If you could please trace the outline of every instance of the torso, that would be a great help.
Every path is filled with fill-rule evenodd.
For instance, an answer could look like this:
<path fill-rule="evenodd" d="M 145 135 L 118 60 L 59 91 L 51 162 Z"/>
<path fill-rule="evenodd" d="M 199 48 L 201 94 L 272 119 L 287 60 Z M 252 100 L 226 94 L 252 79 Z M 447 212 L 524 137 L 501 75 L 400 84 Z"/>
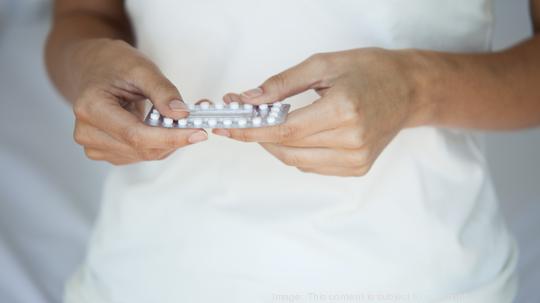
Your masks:
<path fill-rule="evenodd" d="M 164 162 L 143 164 L 117 169 L 110 178 L 106 189 L 103 209 L 84 269 L 92 274 L 80 274 L 75 288 L 115 302 L 206 302 L 222 300 L 229 302 L 271 302 L 274 294 L 306 294 L 310 292 L 353 293 L 386 292 L 415 295 L 424 300 L 441 300 L 448 295 L 482 287 L 499 277 L 512 254 L 511 240 L 500 217 L 483 158 L 476 141 L 467 133 L 431 128 L 419 128 L 402 131 L 382 154 L 368 175 L 361 178 L 328 177 L 302 173 L 275 160 L 259 146 L 213 137 L 207 142 L 182 149 Z M 203 98 L 218 99 L 225 93 L 255 86 L 269 76 L 299 62 L 314 53 L 363 47 L 418 48 L 466 52 L 488 51 L 492 24 L 489 0 L 384 0 L 250 1 L 246 0 L 216 1 L 131 0 L 127 2 L 136 31 L 139 46 L 179 88 L 188 103 Z M 314 100 L 313 94 L 304 94 L 286 101 L 296 106 L 303 106 Z"/>

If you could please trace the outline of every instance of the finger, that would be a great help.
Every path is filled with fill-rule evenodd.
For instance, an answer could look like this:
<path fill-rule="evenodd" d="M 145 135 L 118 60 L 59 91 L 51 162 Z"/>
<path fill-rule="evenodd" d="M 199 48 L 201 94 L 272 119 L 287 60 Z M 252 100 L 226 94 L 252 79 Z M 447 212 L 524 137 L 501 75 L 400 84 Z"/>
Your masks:
<path fill-rule="evenodd" d="M 147 64 L 132 70 L 131 77 L 134 85 L 141 90 L 142 94 L 149 99 L 162 115 L 175 119 L 186 117 L 189 114 L 188 109 L 181 96 L 178 90 L 171 81 L 164 76 L 157 66 Z"/>
<path fill-rule="evenodd" d="M 242 102 L 242 100 L 239 94 L 233 93 L 227 93 L 223 98 L 223 102 L 227 104 L 233 102 Z"/>
<path fill-rule="evenodd" d="M 134 150 L 128 145 L 115 139 L 106 133 L 95 127 L 89 124 L 77 121 L 75 125 L 74 136 L 74 140 L 79 144 L 89 148 L 99 149 L 111 151 L 115 151 L 122 154 L 128 154 L 133 152 Z"/>
<path fill-rule="evenodd" d="M 243 102 L 255 104 L 272 103 L 300 93 L 309 89 L 316 88 L 324 88 L 323 78 L 325 74 L 325 64 L 320 55 L 316 55 L 309 58 L 299 64 L 288 69 L 271 77 L 267 80 L 259 87 L 246 91 L 240 95 Z"/>
<path fill-rule="evenodd" d="M 141 161 L 136 158 L 129 157 L 123 156 L 103 150 L 99 149 L 89 148 L 84 148 L 85 154 L 89 159 L 97 161 L 105 161 L 110 163 L 114 165 L 123 165 L 135 163 Z"/>
<path fill-rule="evenodd" d="M 202 103 L 206 102 L 210 104 L 213 104 L 213 102 L 208 99 L 201 99 L 194 104 L 199 105 Z"/>
<path fill-rule="evenodd" d="M 116 100 L 104 97 L 100 102 L 84 102 L 87 106 L 81 109 L 76 109 L 76 115 L 85 117 L 89 123 L 112 136 L 112 137 L 125 143 L 136 149 L 153 148 L 160 148 L 164 149 L 171 148 L 178 148 L 190 144 L 198 143 L 207 139 L 207 135 L 205 131 L 201 129 L 171 129 L 147 126 L 139 119 L 121 107 Z"/>
<path fill-rule="evenodd" d="M 93 160 L 101 160 L 110 162 L 114 164 L 126 164 L 138 162 L 143 161 L 149 161 L 162 160 L 166 158 L 176 151 L 174 150 L 150 149 L 138 151 L 123 152 L 116 150 L 110 150 L 98 148 L 88 147 L 86 145 L 85 150 L 87 157 Z"/>
<path fill-rule="evenodd" d="M 323 148 L 304 148 L 290 147 L 274 144 L 261 144 L 265 149 L 285 164 L 290 166 L 301 167 L 316 167 L 335 166 L 354 169 L 365 165 L 368 159 L 366 150 L 346 150 Z"/>
<path fill-rule="evenodd" d="M 338 128 L 324 131 L 296 140 L 281 142 L 282 145 L 293 147 L 328 147 L 348 149 L 361 149 L 365 144 L 362 131 L 356 128 Z"/>
<path fill-rule="evenodd" d="M 136 150 L 128 145 L 118 141 L 96 128 L 84 123 L 77 122 L 75 129 L 75 141 L 86 148 L 95 150 L 99 150 L 103 153 L 123 158 L 128 158 L 132 160 L 156 160 L 163 159 L 176 150 L 174 149 L 159 149 L 153 148 Z"/>
<path fill-rule="evenodd" d="M 353 169 L 349 168 L 339 167 L 335 166 L 317 167 L 298 167 L 299 170 L 306 173 L 311 173 L 328 176 L 351 177 L 356 177 L 363 176 L 369 171 L 369 167 L 367 164 L 366 166 L 358 167 Z"/>
<path fill-rule="evenodd" d="M 217 130 L 214 133 L 218 135 L 227 136 L 233 139 L 246 142 L 260 142 L 279 143 L 297 140 L 320 132 L 326 130 L 337 128 L 342 124 L 335 107 L 329 102 L 323 102 L 322 99 L 310 105 L 301 108 L 290 113 L 285 123 L 276 126 L 268 127 L 256 128 Z"/>

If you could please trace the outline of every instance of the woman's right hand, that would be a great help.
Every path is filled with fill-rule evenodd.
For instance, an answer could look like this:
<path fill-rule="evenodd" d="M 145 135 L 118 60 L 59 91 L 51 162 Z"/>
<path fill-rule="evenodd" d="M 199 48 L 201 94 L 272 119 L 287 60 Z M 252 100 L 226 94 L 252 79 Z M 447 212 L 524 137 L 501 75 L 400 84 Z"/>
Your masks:
<path fill-rule="evenodd" d="M 87 157 L 94 160 L 103 160 L 116 165 L 127 164 L 142 161 L 163 159 L 180 147 L 207 140 L 207 133 L 202 129 L 168 129 L 147 126 L 142 122 L 144 113 L 144 100 L 149 99 L 163 115 L 176 119 L 188 116 L 188 111 L 177 88 L 162 74 L 156 65 L 130 45 L 122 41 L 105 39 L 93 39 L 79 43 L 72 48 L 71 68 L 73 79 L 72 101 L 76 120 L 75 123 L 74 138 L 77 143 L 83 146 Z"/>

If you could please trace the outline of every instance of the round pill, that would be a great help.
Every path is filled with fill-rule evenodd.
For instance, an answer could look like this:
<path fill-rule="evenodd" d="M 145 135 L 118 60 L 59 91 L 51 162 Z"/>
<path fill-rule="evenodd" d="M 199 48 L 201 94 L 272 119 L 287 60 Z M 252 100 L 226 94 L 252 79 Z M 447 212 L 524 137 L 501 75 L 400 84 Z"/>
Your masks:
<path fill-rule="evenodd" d="M 170 118 L 167 117 L 163 119 L 163 124 L 166 126 L 172 126 L 173 122 L 173 120 L 174 119 Z"/>
<path fill-rule="evenodd" d="M 280 110 L 280 108 L 278 107 L 274 107 L 274 105 L 271 109 L 271 112 L 279 112 Z"/>
<path fill-rule="evenodd" d="M 247 124 L 247 120 L 242 118 L 243 119 L 239 119 L 238 121 L 238 125 L 241 126 L 245 126 Z"/>
<path fill-rule="evenodd" d="M 272 116 L 269 116 L 266 120 L 268 124 L 274 124 L 276 122 L 276 118 Z"/>
<path fill-rule="evenodd" d="M 155 108 L 153 108 L 152 111 L 152 113 L 158 114 L 159 115 L 160 114 L 158 110 Z"/>
<path fill-rule="evenodd" d="M 233 109 L 238 109 L 240 105 L 238 102 L 231 102 L 229 105 L 230 108 Z"/>
<path fill-rule="evenodd" d="M 280 107 L 282 106 L 282 102 L 278 101 L 278 102 L 273 103 L 273 107 L 281 108 Z"/>
<path fill-rule="evenodd" d="M 268 110 L 268 104 L 261 104 L 258 106 L 259 110 L 266 111 L 264 110 Z"/>
<path fill-rule="evenodd" d="M 178 121 L 178 125 L 184 127 L 182 126 L 186 126 L 188 121 L 186 120 L 188 119 L 181 119 L 179 120 Z"/>
<path fill-rule="evenodd" d="M 217 109 L 222 109 L 224 108 L 224 104 L 222 103 L 217 103 L 213 106 Z"/>
<path fill-rule="evenodd" d="M 161 116 L 157 113 L 152 112 L 150 115 L 150 119 L 155 121 L 159 119 L 160 117 Z"/>
<path fill-rule="evenodd" d="M 277 112 L 272 112 L 268 115 L 271 117 L 277 118 L 279 115 L 279 113 Z"/>
<path fill-rule="evenodd" d="M 210 105 L 210 103 L 205 101 L 206 102 L 202 102 L 200 103 L 200 107 L 202 110 L 206 110 L 209 109 Z"/>
<path fill-rule="evenodd" d="M 261 117 L 256 117 L 252 119 L 252 124 L 256 126 L 261 125 L 262 121 Z"/>
<path fill-rule="evenodd" d="M 246 103 L 247 104 L 243 104 L 243 108 L 246 110 L 251 110 L 253 109 L 253 105 L 252 104 L 248 104 Z"/>
<path fill-rule="evenodd" d="M 203 121 L 201 120 L 203 119 L 196 118 L 198 119 L 194 119 L 193 122 L 194 126 L 201 126 Z"/>
<path fill-rule="evenodd" d="M 207 122 L 210 127 L 215 127 L 213 126 L 217 125 L 217 120 L 215 119 L 209 119 Z"/>
<path fill-rule="evenodd" d="M 228 126 L 230 126 L 232 124 L 232 120 L 228 119 L 224 119 L 223 121 L 223 125 Z"/>

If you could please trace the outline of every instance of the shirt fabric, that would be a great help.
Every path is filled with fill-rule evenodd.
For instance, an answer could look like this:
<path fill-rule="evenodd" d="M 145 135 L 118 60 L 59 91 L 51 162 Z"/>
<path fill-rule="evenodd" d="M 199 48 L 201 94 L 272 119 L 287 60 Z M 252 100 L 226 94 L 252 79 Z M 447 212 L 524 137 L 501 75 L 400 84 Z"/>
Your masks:
<path fill-rule="evenodd" d="M 513 242 L 501 217 L 479 142 L 468 132 L 428 127 L 402 130 L 387 147 L 366 176 L 358 178 L 330 177 L 304 173 L 282 164 L 255 143 L 242 143 L 214 136 L 206 142 L 180 149 L 166 160 L 116 168 L 107 181 L 101 213 L 84 263 L 66 287 L 66 302 L 289 302 L 313 302 L 322 298 L 327 301 L 378 302 L 391 299 L 401 302 L 511 302 L 516 286 L 514 271 L 517 256 Z M 140 50 L 151 58 L 178 87 L 188 103 L 204 98 L 218 99 L 227 91 L 239 91 L 256 86 L 271 75 L 296 64 L 315 53 L 366 47 L 381 47 L 390 49 L 417 48 L 456 52 L 489 52 L 493 22 L 490 0 L 378 0 L 217 1 L 127 0 L 127 6 L 134 25 Z M 316 100 L 314 93 L 305 93 L 287 100 L 295 109 Z"/>

